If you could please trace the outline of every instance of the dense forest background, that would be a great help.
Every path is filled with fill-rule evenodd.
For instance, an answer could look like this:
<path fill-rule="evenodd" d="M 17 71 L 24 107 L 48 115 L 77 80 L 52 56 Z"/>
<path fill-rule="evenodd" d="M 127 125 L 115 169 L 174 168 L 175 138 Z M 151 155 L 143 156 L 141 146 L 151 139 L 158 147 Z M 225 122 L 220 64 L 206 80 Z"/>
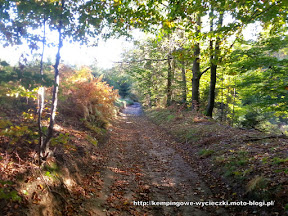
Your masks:
<path fill-rule="evenodd" d="M 20 57 L 18 65 L 9 66 L 3 59 L 1 64 L 2 70 L 2 81 L 8 82 L 9 78 L 4 73 L 13 73 L 18 74 L 19 86 L 25 91 L 35 91 L 39 86 L 39 79 L 43 79 L 48 75 L 42 71 L 54 62 L 44 62 L 45 47 L 55 47 L 55 52 L 58 48 L 57 58 L 54 67 L 57 73 L 60 62 L 60 51 L 64 42 L 80 41 L 84 44 L 94 44 L 99 37 L 106 38 L 124 35 L 131 36 L 131 29 L 139 27 L 151 35 L 140 41 L 134 41 L 134 49 L 124 52 L 122 62 L 117 62 L 112 69 L 104 70 L 94 65 L 89 66 L 94 76 L 98 77 L 103 74 L 104 80 L 117 89 L 123 98 L 128 97 L 140 100 L 146 107 L 162 107 L 181 104 L 184 108 L 196 110 L 206 115 L 237 126 L 254 128 L 279 133 L 287 133 L 286 119 L 287 111 L 287 78 L 286 74 L 287 66 L 287 6 L 285 1 L 241 1 L 237 2 L 229 1 L 204 1 L 182 2 L 142 1 L 106 2 L 90 1 L 77 4 L 73 1 L 42 1 L 38 2 L 4 1 L 1 7 L 1 25 L 2 45 L 9 46 L 20 44 L 24 42 L 29 45 L 31 53 L 27 52 Z M 11 95 L 25 94 L 14 89 Z M 59 38 L 50 36 L 53 31 L 58 33 Z M 20 78 L 24 75 L 31 78 Z M 71 70 L 76 69 L 74 65 Z"/>
<path fill-rule="evenodd" d="M 120 95 L 126 97 L 132 93 L 132 98 L 137 97 L 146 107 L 165 107 L 173 105 L 188 109 L 192 109 L 211 117 L 234 126 L 257 129 L 263 131 L 281 134 L 287 132 L 287 14 L 283 13 L 285 2 L 265 2 L 261 1 L 239 2 L 220 1 L 211 3 L 197 2 L 193 5 L 188 3 L 171 3 L 163 8 L 167 15 L 157 33 L 141 41 L 134 41 L 135 48 L 123 54 L 123 61 L 110 70 L 101 72 L 106 74 L 107 81 L 120 90 Z M 189 15 L 187 11 L 194 12 Z"/>

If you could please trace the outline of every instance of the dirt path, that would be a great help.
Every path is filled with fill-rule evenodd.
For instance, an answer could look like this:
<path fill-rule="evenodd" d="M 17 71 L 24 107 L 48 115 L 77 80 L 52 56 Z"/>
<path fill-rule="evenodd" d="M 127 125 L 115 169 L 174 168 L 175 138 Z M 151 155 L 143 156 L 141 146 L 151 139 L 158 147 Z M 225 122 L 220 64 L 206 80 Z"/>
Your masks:
<path fill-rule="evenodd" d="M 93 207 L 90 202 L 90 211 L 95 215 L 171 215 L 196 215 L 227 215 L 223 209 L 215 207 L 185 206 L 178 206 L 152 205 L 152 201 L 157 202 L 186 202 L 209 201 L 213 200 L 212 193 L 198 175 L 176 150 L 171 147 L 175 142 L 168 134 L 141 115 L 141 108 L 138 103 L 133 106 L 128 107 L 111 128 L 111 137 L 108 143 L 109 152 L 107 166 L 102 175 L 104 184 L 98 200 L 95 201 L 101 204 Z"/>

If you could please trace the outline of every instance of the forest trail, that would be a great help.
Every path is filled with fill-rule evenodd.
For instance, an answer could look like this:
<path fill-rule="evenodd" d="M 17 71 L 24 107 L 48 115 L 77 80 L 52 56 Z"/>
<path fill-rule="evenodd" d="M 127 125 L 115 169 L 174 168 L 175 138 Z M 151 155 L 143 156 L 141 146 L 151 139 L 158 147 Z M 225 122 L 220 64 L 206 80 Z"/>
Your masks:
<path fill-rule="evenodd" d="M 207 186 L 193 169 L 171 145 L 176 142 L 163 130 L 148 120 L 142 113 L 140 104 L 135 104 L 125 109 L 119 118 L 115 122 L 111 128 L 111 136 L 107 144 L 109 151 L 107 165 L 103 173 L 103 186 L 99 198 L 101 209 L 90 204 L 90 211 L 94 215 L 171 215 L 196 215 L 226 215 L 224 210 L 213 206 L 209 207 L 191 206 L 157 206 L 153 205 L 141 206 L 141 200 L 143 204 L 150 201 L 159 202 L 186 202 L 209 201 L 213 200 L 213 195 Z"/>

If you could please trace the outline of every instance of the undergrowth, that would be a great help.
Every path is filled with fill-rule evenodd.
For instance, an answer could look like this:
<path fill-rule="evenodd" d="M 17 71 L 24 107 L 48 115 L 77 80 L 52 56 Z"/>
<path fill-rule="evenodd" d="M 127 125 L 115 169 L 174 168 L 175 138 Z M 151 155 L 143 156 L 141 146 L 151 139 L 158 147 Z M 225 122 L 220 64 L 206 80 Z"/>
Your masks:
<path fill-rule="evenodd" d="M 234 128 L 207 118 L 195 112 L 167 108 L 169 109 L 154 109 L 146 110 L 146 116 L 156 124 L 162 127 L 166 130 L 185 146 L 185 151 L 186 157 L 191 157 L 200 173 L 210 173 L 209 175 L 205 174 L 208 184 L 215 185 L 216 180 L 213 176 L 221 178 L 222 183 L 218 185 L 219 189 L 223 184 L 227 184 L 226 188 L 233 188 L 220 197 L 230 199 L 236 199 L 240 200 L 251 199 L 262 201 L 276 200 L 275 206 L 264 210 L 268 212 L 284 212 L 288 202 L 287 198 L 288 190 L 288 159 L 287 154 L 288 143 L 286 138 L 282 139 L 254 130 L 246 130 Z M 251 213 L 254 211 L 259 213 L 259 209 L 252 208 Z M 211 175 L 210 179 L 206 177 Z M 176 147 L 181 149 L 181 146 Z"/>
<path fill-rule="evenodd" d="M 21 86 L 21 93 L 17 94 L 17 88 L 12 89 L 13 85 L 18 85 L 18 82 L 12 82 L 4 87 L 0 86 L 0 173 L 0 207 L 3 215 L 26 215 L 29 208 L 30 215 L 36 215 L 32 212 L 39 207 L 47 205 L 47 199 L 51 199 L 51 210 L 39 209 L 39 214 L 48 215 L 54 211 L 54 215 L 75 215 L 75 209 L 80 206 L 79 200 L 83 199 L 92 189 L 92 185 L 81 185 L 82 177 L 84 180 L 86 173 L 86 165 L 91 163 L 91 157 L 98 160 L 93 154 L 99 147 L 98 143 L 105 139 L 109 122 L 118 113 L 114 103 L 118 96 L 117 92 L 100 78 L 94 78 L 88 68 L 83 68 L 77 71 L 67 67 L 61 67 L 62 80 L 59 97 L 59 106 L 54 127 L 54 135 L 50 142 L 54 156 L 39 167 L 36 156 L 38 151 L 39 133 L 37 123 L 37 91 L 30 91 Z M 44 133 L 49 123 L 49 105 L 43 110 L 42 121 L 42 129 Z M 60 201 L 62 197 L 70 197 L 64 203 Z M 48 94 L 45 103 L 49 104 L 49 97 L 52 96 Z M 5 88 L 9 90 L 8 94 Z"/>

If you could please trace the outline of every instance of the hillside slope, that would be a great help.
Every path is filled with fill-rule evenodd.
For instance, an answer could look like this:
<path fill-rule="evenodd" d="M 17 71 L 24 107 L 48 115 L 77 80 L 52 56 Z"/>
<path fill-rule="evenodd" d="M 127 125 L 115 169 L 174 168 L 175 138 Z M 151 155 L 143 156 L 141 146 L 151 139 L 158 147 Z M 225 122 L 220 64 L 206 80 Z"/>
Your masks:
<path fill-rule="evenodd" d="M 202 176 L 209 185 L 215 195 L 216 193 L 218 198 L 224 200 L 247 201 L 251 200 L 260 201 L 275 201 L 273 206 L 260 208 L 254 206 L 238 207 L 239 215 L 279 215 L 288 214 L 288 142 L 287 137 L 270 135 L 254 130 L 248 130 L 233 128 L 192 112 L 181 112 L 171 109 L 155 109 L 146 112 L 147 117 L 169 133 L 181 143 L 180 145 L 174 145 L 174 148 L 181 152 L 184 156 Z"/>

